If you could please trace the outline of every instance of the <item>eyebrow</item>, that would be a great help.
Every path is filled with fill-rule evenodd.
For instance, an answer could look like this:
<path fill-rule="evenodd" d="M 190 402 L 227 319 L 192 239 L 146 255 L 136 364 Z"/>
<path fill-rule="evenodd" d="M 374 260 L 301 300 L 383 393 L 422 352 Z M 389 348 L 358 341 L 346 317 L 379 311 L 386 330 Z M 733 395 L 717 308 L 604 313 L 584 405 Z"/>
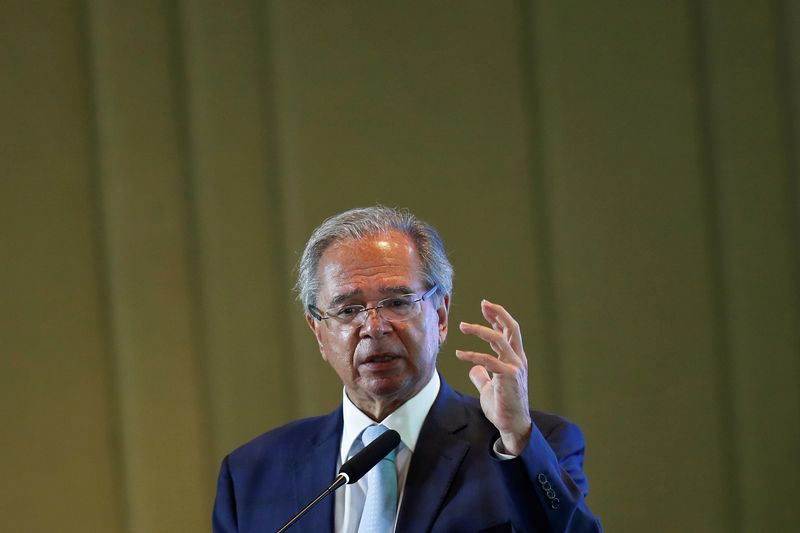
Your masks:
<path fill-rule="evenodd" d="M 414 292 L 410 287 L 402 285 L 400 286 L 386 287 L 380 288 L 380 293 L 387 296 L 394 295 L 400 295 L 413 294 Z M 330 301 L 330 307 L 335 307 L 351 299 L 356 296 L 363 294 L 363 292 L 359 289 L 355 289 L 355 290 L 337 295 Z"/>

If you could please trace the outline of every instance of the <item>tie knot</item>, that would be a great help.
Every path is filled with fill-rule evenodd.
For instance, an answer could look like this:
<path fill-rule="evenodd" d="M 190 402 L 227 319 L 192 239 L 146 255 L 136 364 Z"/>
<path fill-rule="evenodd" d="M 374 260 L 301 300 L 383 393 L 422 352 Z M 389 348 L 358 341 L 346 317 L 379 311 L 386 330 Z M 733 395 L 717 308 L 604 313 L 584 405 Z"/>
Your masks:
<path fill-rule="evenodd" d="M 365 447 L 368 445 L 389 429 L 385 426 L 381 425 L 371 425 L 366 428 L 362 433 L 361 439 Z M 394 461 L 395 452 L 393 449 L 387 456 L 387 459 Z"/>
<path fill-rule="evenodd" d="M 372 425 L 365 428 L 362 434 L 362 441 L 365 446 L 368 445 L 389 429 L 382 425 Z"/>

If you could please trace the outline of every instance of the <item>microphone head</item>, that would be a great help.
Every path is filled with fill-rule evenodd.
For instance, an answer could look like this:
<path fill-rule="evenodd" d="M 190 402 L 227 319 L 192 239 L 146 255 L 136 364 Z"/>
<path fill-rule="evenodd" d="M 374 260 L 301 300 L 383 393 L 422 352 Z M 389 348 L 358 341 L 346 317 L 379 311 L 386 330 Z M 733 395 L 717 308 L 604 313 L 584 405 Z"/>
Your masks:
<path fill-rule="evenodd" d="M 381 435 L 350 459 L 343 464 L 338 473 L 347 475 L 347 483 L 351 484 L 356 482 L 400 444 L 401 438 L 397 431 L 389 429 Z"/>

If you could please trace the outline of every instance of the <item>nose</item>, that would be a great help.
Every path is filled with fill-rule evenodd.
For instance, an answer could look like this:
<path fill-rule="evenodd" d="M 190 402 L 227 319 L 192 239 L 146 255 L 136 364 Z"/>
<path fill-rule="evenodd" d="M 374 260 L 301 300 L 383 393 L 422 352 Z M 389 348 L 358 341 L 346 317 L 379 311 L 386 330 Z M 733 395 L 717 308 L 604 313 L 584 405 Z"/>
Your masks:
<path fill-rule="evenodd" d="M 382 316 L 379 309 L 371 308 L 363 312 L 364 318 L 360 330 L 360 335 L 363 337 L 369 337 L 374 338 L 378 336 L 387 334 L 391 329 L 391 323 Z"/>

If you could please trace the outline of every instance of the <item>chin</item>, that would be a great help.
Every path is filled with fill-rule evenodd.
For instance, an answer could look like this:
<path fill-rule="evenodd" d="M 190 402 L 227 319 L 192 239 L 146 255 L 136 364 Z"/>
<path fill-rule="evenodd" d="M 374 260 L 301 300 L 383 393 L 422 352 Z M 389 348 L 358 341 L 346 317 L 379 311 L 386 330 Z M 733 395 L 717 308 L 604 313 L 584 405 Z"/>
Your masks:
<path fill-rule="evenodd" d="M 401 395 L 405 392 L 413 389 L 413 383 L 412 377 L 400 375 L 392 376 L 378 376 L 367 378 L 366 389 L 373 395 L 377 396 L 390 397 Z"/>

